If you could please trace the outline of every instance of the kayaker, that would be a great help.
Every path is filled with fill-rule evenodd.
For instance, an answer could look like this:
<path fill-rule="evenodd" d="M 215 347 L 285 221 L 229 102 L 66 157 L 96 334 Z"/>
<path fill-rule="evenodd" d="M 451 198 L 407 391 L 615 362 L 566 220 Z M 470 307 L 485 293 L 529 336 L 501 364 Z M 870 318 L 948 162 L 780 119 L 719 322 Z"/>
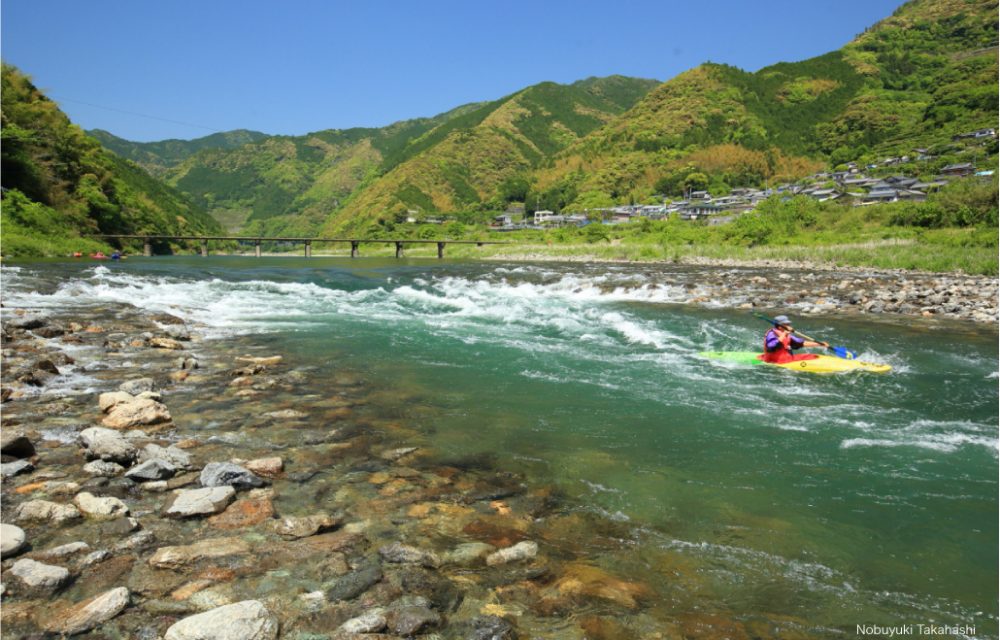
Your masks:
<path fill-rule="evenodd" d="M 760 359 L 766 362 L 779 364 L 801 360 L 815 359 L 817 354 L 794 354 L 793 350 L 807 347 L 829 347 L 829 343 L 804 340 L 796 335 L 788 317 L 784 315 L 779 315 L 774 318 L 774 324 L 764 337 L 764 352 Z"/>

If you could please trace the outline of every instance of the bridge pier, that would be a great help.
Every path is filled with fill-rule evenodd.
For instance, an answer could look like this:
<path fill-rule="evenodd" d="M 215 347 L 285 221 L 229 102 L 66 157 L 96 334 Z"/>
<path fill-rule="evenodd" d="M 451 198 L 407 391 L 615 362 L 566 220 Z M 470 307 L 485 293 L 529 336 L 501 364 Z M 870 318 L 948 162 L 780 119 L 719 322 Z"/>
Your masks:
<path fill-rule="evenodd" d="M 360 242 L 355 240 L 351 240 L 351 258 L 359 258 L 359 246 Z"/>
<path fill-rule="evenodd" d="M 260 258 L 261 256 L 261 244 L 262 244 L 260 239 L 255 239 L 254 242 L 255 257 Z"/>
<path fill-rule="evenodd" d="M 397 259 L 404 257 L 403 243 L 399 241 L 395 242 L 396 247 L 395 256 Z"/>
<path fill-rule="evenodd" d="M 437 245 L 437 255 L 438 259 L 442 259 L 444 258 L 444 254 L 445 242 L 438 242 Z"/>
<path fill-rule="evenodd" d="M 202 240 L 201 245 L 200 252 L 202 257 L 208 257 L 208 244 L 207 240 Z"/>
<path fill-rule="evenodd" d="M 143 253 L 144 257 L 152 257 L 153 254 L 152 249 L 152 244 L 150 239 L 147 236 L 143 241 Z"/>
<path fill-rule="evenodd" d="M 304 244 L 304 256 L 309 259 L 312 255 L 312 245 L 310 240 L 306 240 Z"/>

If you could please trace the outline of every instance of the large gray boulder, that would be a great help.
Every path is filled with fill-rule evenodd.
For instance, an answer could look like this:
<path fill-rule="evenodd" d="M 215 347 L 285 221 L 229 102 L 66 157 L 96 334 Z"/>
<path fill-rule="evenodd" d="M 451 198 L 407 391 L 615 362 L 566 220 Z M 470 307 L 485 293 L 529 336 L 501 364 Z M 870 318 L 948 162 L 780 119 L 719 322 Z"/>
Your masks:
<path fill-rule="evenodd" d="M 274 640 L 278 634 L 278 622 L 260 601 L 250 600 L 220 607 L 182 619 L 169 628 L 164 636 L 164 640 Z"/>
<path fill-rule="evenodd" d="M 245 489 L 261 487 L 265 485 L 265 481 L 242 466 L 227 462 L 213 462 L 206 465 L 202 471 L 200 477 L 201 484 L 206 487 L 232 486 L 236 489 Z"/>
<path fill-rule="evenodd" d="M 87 450 L 86 454 L 89 459 L 98 459 L 117 463 L 127 466 L 131 465 L 138 455 L 138 449 L 120 433 L 111 429 L 100 427 L 91 427 L 80 432 L 79 437 L 80 441 Z"/>

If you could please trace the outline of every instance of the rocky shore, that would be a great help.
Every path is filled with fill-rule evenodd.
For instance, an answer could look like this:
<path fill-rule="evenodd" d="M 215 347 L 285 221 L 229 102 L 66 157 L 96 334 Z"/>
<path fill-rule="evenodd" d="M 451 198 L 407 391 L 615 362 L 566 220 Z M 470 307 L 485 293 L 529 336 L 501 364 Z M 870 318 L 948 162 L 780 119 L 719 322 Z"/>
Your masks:
<path fill-rule="evenodd" d="M 660 593 L 615 569 L 628 553 L 628 531 L 621 524 L 572 508 L 552 486 L 539 486 L 484 459 L 439 459 L 413 426 L 381 409 L 385 394 L 348 371 L 323 381 L 252 339 L 204 340 L 180 319 L 124 307 L 85 318 L 5 309 L 3 330 L 2 527 L 2 625 L 4 638 L 88 637 L 181 640 L 187 639 L 460 638 L 476 639 L 674 637 L 684 629 L 743 628 L 742 623 L 715 612 L 669 615 Z"/>
<path fill-rule="evenodd" d="M 683 277 L 669 278 L 659 272 L 657 263 L 642 264 L 630 261 L 594 260 L 588 257 L 558 257 L 532 254 L 513 258 L 507 255 L 495 259 L 508 261 L 583 263 L 589 265 L 626 264 L 647 275 L 650 282 L 639 285 L 651 290 L 677 284 L 685 288 L 686 293 L 670 297 L 673 303 L 731 307 L 747 309 L 780 309 L 807 315 L 876 315 L 890 320 L 896 316 L 950 319 L 997 325 L 1000 281 L 994 277 L 810 264 L 784 261 L 743 261 L 688 258 L 681 261 L 681 268 L 693 270 Z M 671 263 L 669 271 L 679 266 Z"/>

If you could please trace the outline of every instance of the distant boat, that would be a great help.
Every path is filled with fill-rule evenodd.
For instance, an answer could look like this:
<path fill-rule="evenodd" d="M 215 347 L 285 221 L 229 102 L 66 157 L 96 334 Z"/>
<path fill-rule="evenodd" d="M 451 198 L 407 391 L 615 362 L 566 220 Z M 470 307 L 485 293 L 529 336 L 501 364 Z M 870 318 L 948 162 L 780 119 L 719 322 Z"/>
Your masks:
<path fill-rule="evenodd" d="M 91 259 L 104 260 L 108 259 L 108 256 L 99 251 L 97 252 L 90 255 Z"/>
<path fill-rule="evenodd" d="M 83 254 L 80 252 L 74 252 L 71 257 L 78 258 L 82 257 Z"/>
<path fill-rule="evenodd" d="M 122 256 L 120 252 L 116 251 L 112 253 L 111 258 L 113 260 L 118 260 L 122 259 Z"/>

